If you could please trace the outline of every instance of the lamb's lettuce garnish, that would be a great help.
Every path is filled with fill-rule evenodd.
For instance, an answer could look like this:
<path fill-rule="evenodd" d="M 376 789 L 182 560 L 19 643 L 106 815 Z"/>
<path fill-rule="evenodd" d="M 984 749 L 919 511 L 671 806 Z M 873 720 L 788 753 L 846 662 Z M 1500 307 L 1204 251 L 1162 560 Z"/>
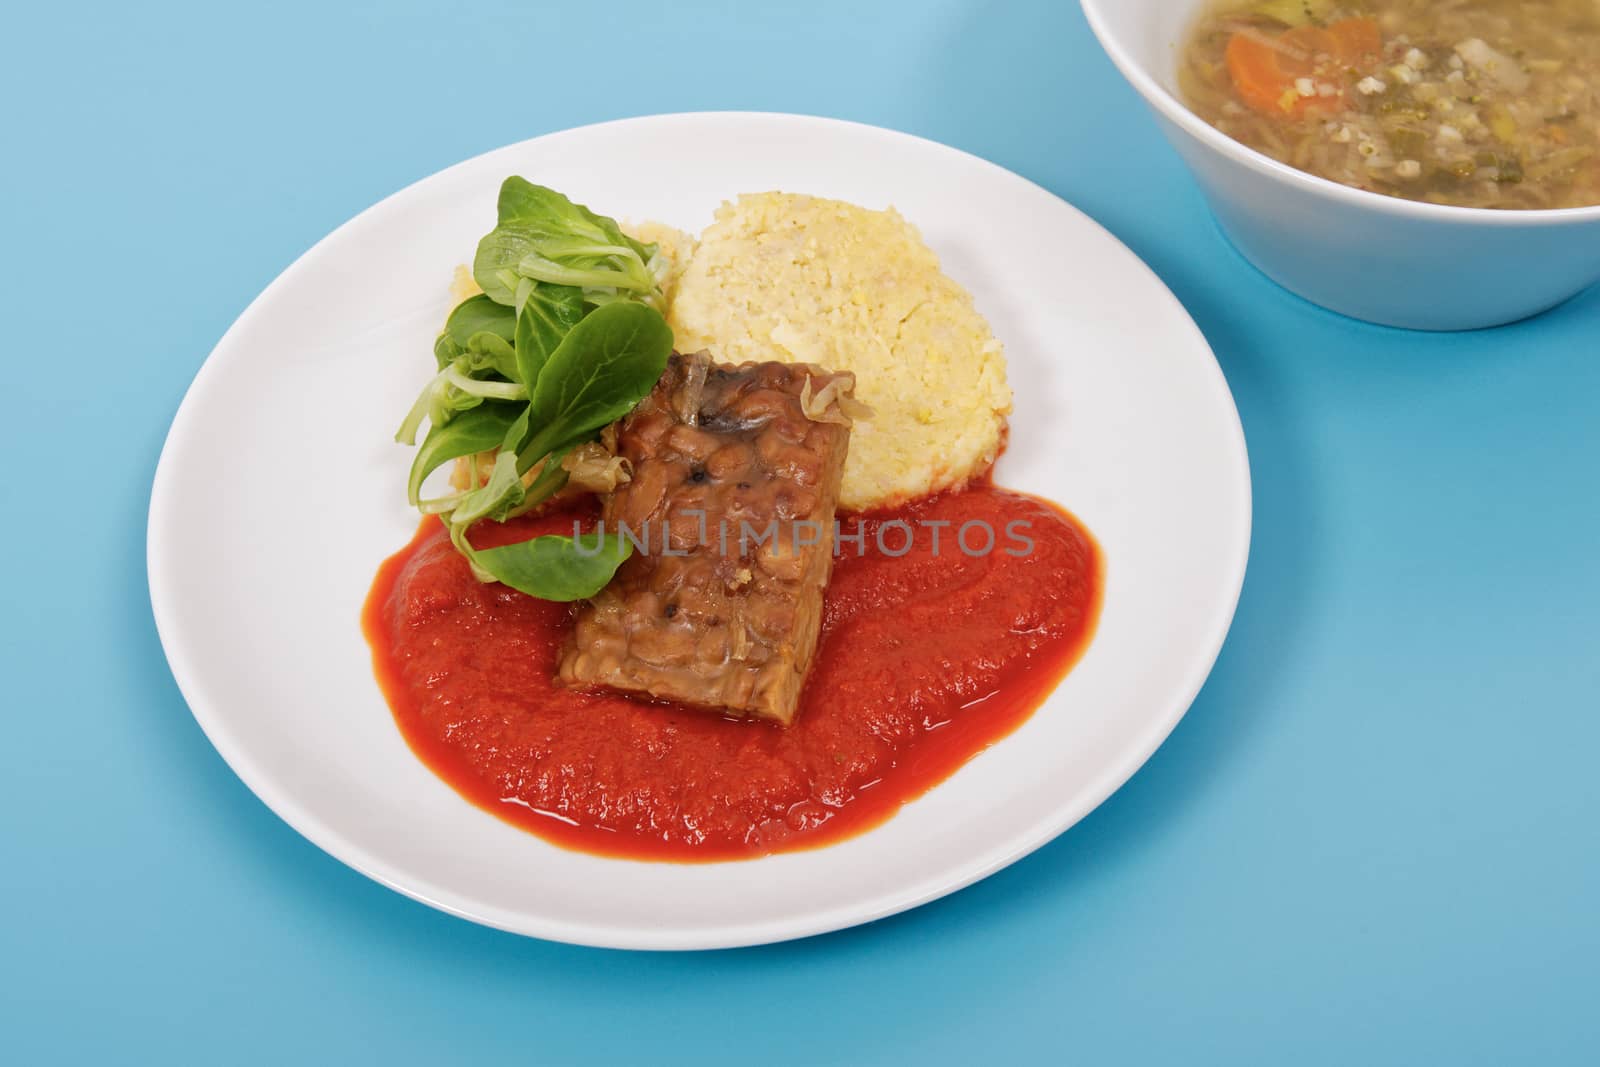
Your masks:
<path fill-rule="evenodd" d="M 483 294 L 477 294 L 460 303 L 447 318 L 445 328 L 434 345 L 439 370 L 467 351 L 474 337 L 484 333 L 492 334 L 509 344 L 514 344 L 516 315 L 512 308 L 498 304 Z"/>
<path fill-rule="evenodd" d="M 463 351 L 446 362 L 419 396 L 396 435 L 397 440 L 407 445 L 415 444 L 417 433 L 425 419 L 436 429 L 446 426 L 451 418 L 488 400 L 527 401 L 528 393 L 518 374 L 515 347 L 491 331 L 481 331 L 472 335 Z"/>
<path fill-rule="evenodd" d="M 497 580 L 541 599 L 568 601 L 595 595 L 632 551 L 617 534 L 543 537 L 486 550 L 474 549 L 467 537 L 469 526 L 480 520 L 502 521 L 538 506 L 566 485 L 561 459 L 632 409 L 653 387 L 663 371 L 674 340 L 661 312 L 659 249 L 627 237 L 615 223 L 549 189 L 512 176 L 500 188 L 497 227 L 481 240 L 472 272 L 483 293 L 465 300 L 452 311 L 435 346 L 437 375 L 420 394 L 396 436 L 413 445 L 424 422 L 430 426 L 412 465 L 407 490 L 409 501 L 425 513 L 439 516 L 481 580 Z M 424 480 L 447 462 L 494 452 L 488 476 L 445 496 L 423 499 Z"/>
<path fill-rule="evenodd" d="M 594 310 L 569 331 L 543 365 L 532 393 L 529 408 L 531 439 L 519 451 L 519 466 L 530 470 L 532 460 L 559 449 L 567 449 L 594 438 L 600 430 L 626 415 L 651 389 L 664 371 L 674 336 L 659 312 L 638 303 L 611 303 Z"/>
<path fill-rule="evenodd" d="M 502 402 L 491 402 L 467 411 L 432 430 L 415 456 L 408 481 L 408 500 L 413 506 L 422 507 L 421 493 L 423 484 L 428 475 L 441 466 L 456 459 L 478 454 L 498 448 L 512 426 L 526 411 L 526 405 Z"/>
<path fill-rule="evenodd" d="M 528 291 L 515 321 L 514 340 L 521 380 L 537 382 L 545 362 L 584 314 L 583 291 L 578 287 L 539 284 L 524 281 Z"/>
<path fill-rule="evenodd" d="M 616 570 L 632 552 L 631 543 L 624 538 L 588 532 L 577 537 L 543 536 L 524 543 L 476 551 L 476 560 L 505 584 L 542 599 L 557 601 L 574 601 L 591 596 L 610 581 Z"/>
<path fill-rule="evenodd" d="M 597 304 L 619 299 L 635 299 L 659 309 L 661 302 L 658 249 L 625 236 L 614 220 L 597 215 L 556 192 L 513 176 L 502 185 L 498 201 L 498 226 L 481 240 L 473 265 L 473 278 L 492 300 L 521 310 L 523 281 L 581 288 L 588 302 Z"/>

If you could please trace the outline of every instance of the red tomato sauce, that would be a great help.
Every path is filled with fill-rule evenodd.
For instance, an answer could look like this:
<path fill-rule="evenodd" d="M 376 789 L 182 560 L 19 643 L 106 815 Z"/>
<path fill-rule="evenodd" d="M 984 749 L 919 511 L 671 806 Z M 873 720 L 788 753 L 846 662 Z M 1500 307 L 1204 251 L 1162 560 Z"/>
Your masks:
<path fill-rule="evenodd" d="M 726 860 L 823 845 L 872 828 L 1021 725 L 1080 657 L 1092 634 L 1100 606 L 1101 558 L 1094 540 L 1073 518 L 1044 501 L 984 485 L 861 519 L 864 546 L 842 541 L 826 600 L 821 638 L 798 720 L 790 728 L 723 718 L 702 710 L 557 687 L 552 681 L 562 643 L 571 633 L 571 608 L 475 580 L 438 521 L 426 519 L 409 545 L 382 564 L 362 617 L 379 681 L 406 741 L 421 760 L 469 801 L 558 845 L 611 856 L 668 861 Z M 574 518 L 592 518 L 592 512 L 569 512 L 475 528 L 472 541 L 482 548 L 552 532 L 571 533 Z M 992 550 L 971 556 L 955 540 L 963 523 L 979 519 L 996 533 Z M 974 526 L 965 544 L 979 553 L 987 538 Z"/>

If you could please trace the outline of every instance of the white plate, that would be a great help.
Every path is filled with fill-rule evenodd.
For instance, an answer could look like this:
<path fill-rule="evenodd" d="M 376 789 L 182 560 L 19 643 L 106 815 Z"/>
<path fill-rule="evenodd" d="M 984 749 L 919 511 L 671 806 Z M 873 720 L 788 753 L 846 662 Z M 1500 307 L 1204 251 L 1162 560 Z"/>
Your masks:
<path fill-rule="evenodd" d="M 202 368 L 174 420 L 154 482 L 147 562 L 156 621 L 174 674 L 204 732 L 243 781 L 292 826 L 332 855 L 394 889 L 464 918 L 538 937 L 619 948 L 702 948 L 770 942 L 845 927 L 919 905 L 997 871 L 1070 827 L 1126 780 L 1165 738 L 1199 691 L 1228 630 L 1245 570 L 1250 526 L 1249 474 L 1242 432 L 1226 383 L 1201 334 L 1156 276 L 1095 223 L 1046 191 L 986 161 L 908 135 L 813 117 L 726 113 L 645 117 L 558 133 L 492 152 L 432 176 L 379 203 L 325 238 L 275 280 L 233 325 Z M 393 429 L 431 370 L 431 342 L 448 308 L 447 281 L 493 222 L 497 185 L 514 172 L 562 190 L 608 214 L 701 229 L 721 200 L 745 191 L 784 189 L 897 208 L 920 228 L 951 274 L 970 289 L 1007 349 L 1017 408 L 997 481 L 1055 499 L 1078 515 L 1101 541 L 1108 565 L 1100 629 L 1083 660 L 1028 723 L 878 829 L 828 848 L 740 862 L 682 866 L 603 859 L 556 848 L 470 805 L 409 752 L 375 683 L 358 616 L 377 565 L 415 530 L 402 490 L 411 454 L 391 441 Z"/>

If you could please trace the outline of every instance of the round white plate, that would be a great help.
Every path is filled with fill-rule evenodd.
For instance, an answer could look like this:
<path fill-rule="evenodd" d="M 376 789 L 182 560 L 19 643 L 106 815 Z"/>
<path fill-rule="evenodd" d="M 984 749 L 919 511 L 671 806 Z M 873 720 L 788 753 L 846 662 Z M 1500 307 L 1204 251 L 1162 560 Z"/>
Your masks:
<path fill-rule="evenodd" d="M 972 883 L 1039 847 L 1083 817 L 1131 775 L 1173 729 L 1206 678 L 1230 624 L 1246 565 L 1250 525 L 1249 469 L 1237 410 L 1208 345 L 1174 297 L 1136 257 L 1085 216 L 1041 188 L 984 160 L 904 134 L 836 121 L 783 115 L 719 113 L 648 117 L 562 132 L 491 152 L 429 177 L 372 207 L 321 241 L 272 283 L 229 330 L 198 374 L 173 423 L 153 485 L 147 562 L 156 621 L 174 675 L 201 726 L 235 772 L 280 816 L 331 855 L 404 894 L 471 920 L 538 937 L 602 946 L 685 949 L 755 944 L 830 931 L 910 908 Z M 465 802 L 410 754 L 376 685 L 358 616 L 378 563 L 406 543 L 418 522 L 402 491 L 411 453 L 391 441 L 395 427 L 432 368 L 431 343 L 449 307 L 448 280 L 493 223 L 497 186 L 518 173 L 617 217 L 701 229 L 721 201 L 742 192 L 781 189 L 898 208 L 923 234 L 1005 342 L 1017 404 L 998 482 L 1052 498 L 1079 516 L 1101 541 L 1108 565 L 1102 621 L 1086 656 L 1028 723 L 876 830 L 828 848 L 740 862 L 676 866 L 599 858 L 554 847 Z"/>

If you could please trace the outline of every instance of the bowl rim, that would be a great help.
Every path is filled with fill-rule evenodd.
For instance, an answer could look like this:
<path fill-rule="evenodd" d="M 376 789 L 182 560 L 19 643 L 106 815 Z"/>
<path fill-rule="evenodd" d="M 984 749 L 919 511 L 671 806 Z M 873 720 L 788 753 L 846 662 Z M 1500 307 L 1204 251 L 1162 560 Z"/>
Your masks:
<path fill-rule="evenodd" d="M 1147 103 L 1202 143 L 1258 173 L 1299 188 L 1308 193 L 1344 203 L 1354 207 L 1418 220 L 1503 227 L 1553 227 L 1600 222 L 1600 205 L 1545 209 L 1502 209 L 1433 204 L 1360 189 L 1306 172 L 1281 162 L 1231 138 L 1200 118 L 1137 61 L 1111 28 L 1101 10 L 1101 0 L 1080 0 L 1080 5 L 1092 32 L 1116 67 Z M 1198 6 L 1198 0 L 1186 0 L 1186 5 Z"/>

